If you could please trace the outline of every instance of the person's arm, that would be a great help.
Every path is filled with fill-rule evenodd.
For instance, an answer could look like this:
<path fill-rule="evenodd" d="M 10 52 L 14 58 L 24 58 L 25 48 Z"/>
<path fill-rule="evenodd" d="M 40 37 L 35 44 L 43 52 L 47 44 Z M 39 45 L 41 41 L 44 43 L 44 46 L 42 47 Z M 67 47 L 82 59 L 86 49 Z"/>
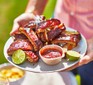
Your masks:
<path fill-rule="evenodd" d="M 43 12 L 46 5 L 48 1 L 49 0 L 29 0 L 27 7 L 25 11 L 26 12 L 31 12 L 35 14 L 41 15 Z"/>

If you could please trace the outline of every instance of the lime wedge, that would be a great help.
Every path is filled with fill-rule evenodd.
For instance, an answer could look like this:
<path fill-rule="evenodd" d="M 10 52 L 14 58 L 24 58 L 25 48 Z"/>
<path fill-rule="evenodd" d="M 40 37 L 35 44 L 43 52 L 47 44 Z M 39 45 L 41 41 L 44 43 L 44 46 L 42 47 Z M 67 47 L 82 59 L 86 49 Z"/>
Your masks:
<path fill-rule="evenodd" d="M 19 49 L 17 50 L 13 53 L 12 58 L 13 63 L 18 64 L 22 64 L 26 59 L 25 52 L 22 50 Z"/>
<path fill-rule="evenodd" d="M 66 54 L 66 58 L 70 61 L 75 61 L 79 59 L 80 58 L 80 54 L 78 52 L 70 50 L 71 51 L 67 51 Z"/>

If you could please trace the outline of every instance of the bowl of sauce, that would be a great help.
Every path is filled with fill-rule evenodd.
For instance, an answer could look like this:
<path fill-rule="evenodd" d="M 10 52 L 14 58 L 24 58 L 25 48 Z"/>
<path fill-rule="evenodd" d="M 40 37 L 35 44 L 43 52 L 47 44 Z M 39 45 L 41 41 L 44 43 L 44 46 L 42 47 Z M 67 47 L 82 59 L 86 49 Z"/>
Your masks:
<path fill-rule="evenodd" d="M 49 65 L 54 65 L 60 63 L 62 59 L 64 56 L 64 52 L 62 48 L 63 47 L 61 47 L 57 45 L 47 45 L 43 47 L 39 50 L 39 54 L 41 58 L 43 61 L 44 62 Z"/>

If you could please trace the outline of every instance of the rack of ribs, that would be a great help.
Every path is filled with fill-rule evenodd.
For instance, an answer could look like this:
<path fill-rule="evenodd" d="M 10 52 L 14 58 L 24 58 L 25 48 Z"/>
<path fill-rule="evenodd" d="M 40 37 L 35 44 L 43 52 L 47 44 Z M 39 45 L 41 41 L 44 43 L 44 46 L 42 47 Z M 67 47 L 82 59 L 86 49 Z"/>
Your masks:
<path fill-rule="evenodd" d="M 19 31 L 25 35 L 29 40 L 33 46 L 34 50 L 34 51 L 38 51 L 43 45 L 43 44 L 39 38 L 38 38 L 36 34 L 32 29 L 28 28 L 25 28 L 21 27 L 20 26 Z"/>
<path fill-rule="evenodd" d="M 32 51 L 25 51 L 27 58 L 29 62 L 34 63 L 38 61 L 39 59 L 40 58 L 36 55 L 37 54 Z"/>
<path fill-rule="evenodd" d="M 24 51 L 29 51 L 33 50 L 33 46 L 32 45 L 29 41 L 28 39 L 18 39 L 14 41 L 10 46 L 7 51 L 8 55 L 12 55 L 14 51 L 18 50 L 19 49 L 23 50 Z"/>
<path fill-rule="evenodd" d="M 57 44 L 61 44 L 62 45 L 63 43 L 63 47 L 67 47 L 68 49 L 72 49 L 77 46 L 77 45 L 79 42 L 81 38 L 81 36 L 79 32 L 73 31 L 65 31 L 60 34 L 62 35 L 60 35 L 55 39 L 52 41 L 52 43 Z"/>

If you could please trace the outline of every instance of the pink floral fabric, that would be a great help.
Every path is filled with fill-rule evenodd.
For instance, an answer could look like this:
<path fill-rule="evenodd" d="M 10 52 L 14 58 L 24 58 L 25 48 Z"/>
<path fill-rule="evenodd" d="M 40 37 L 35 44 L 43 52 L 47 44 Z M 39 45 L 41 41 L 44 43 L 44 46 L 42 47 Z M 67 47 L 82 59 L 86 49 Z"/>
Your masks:
<path fill-rule="evenodd" d="M 77 30 L 80 32 L 88 39 L 93 37 L 93 0 L 57 0 L 57 2 L 55 10 L 54 17 L 59 19 L 67 26 Z"/>

